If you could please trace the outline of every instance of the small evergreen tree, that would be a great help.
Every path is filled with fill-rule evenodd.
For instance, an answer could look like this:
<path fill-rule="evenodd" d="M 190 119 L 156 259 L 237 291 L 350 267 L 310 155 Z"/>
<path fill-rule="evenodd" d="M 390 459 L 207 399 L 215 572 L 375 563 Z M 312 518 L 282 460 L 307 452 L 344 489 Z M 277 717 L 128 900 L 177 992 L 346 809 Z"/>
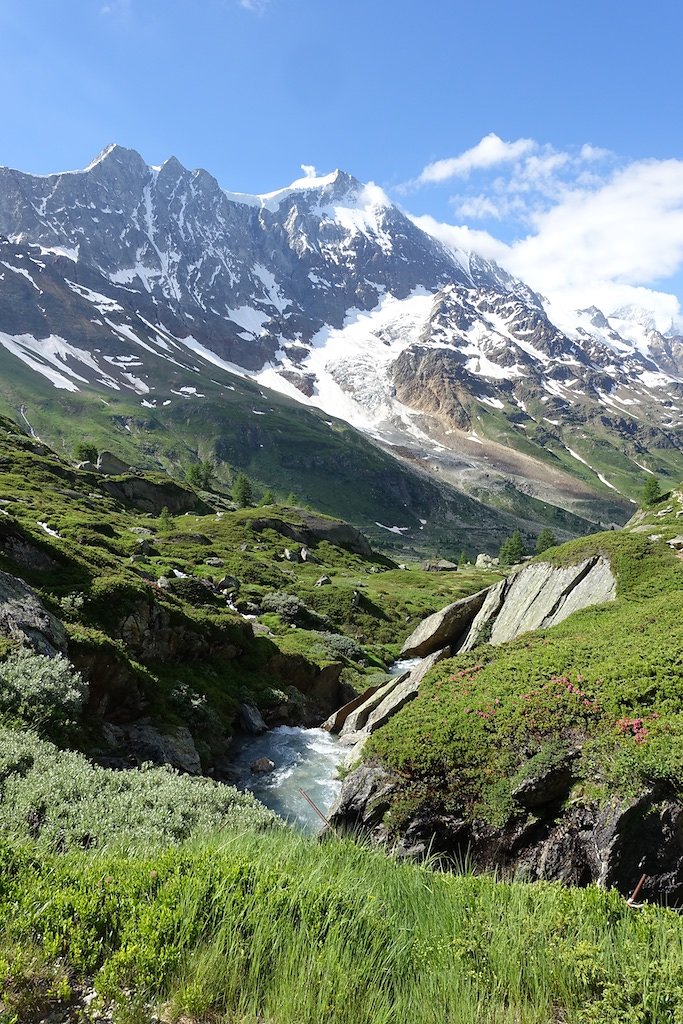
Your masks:
<path fill-rule="evenodd" d="M 79 442 L 74 447 L 74 457 L 77 462 L 97 462 L 98 456 L 98 449 L 96 445 L 88 442 Z"/>
<path fill-rule="evenodd" d="M 462 567 L 470 563 L 469 557 L 464 550 L 459 554 L 458 565 Z"/>
<path fill-rule="evenodd" d="M 525 549 L 523 540 L 520 531 L 516 530 L 512 535 L 505 540 L 501 546 L 499 554 L 499 563 L 502 567 L 506 567 L 515 564 L 519 562 L 525 553 Z"/>
<path fill-rule="evenodd" d="M 232 487 L 232 492 L 233 498 L 238 506 L 243 508 L 250 506 L 253 502 L 254 495 L 252 483 L 248 477 L 243 473 L 239 473 L 234 480 Z"/>
<path fill-rule="evenodd" d="M 192 487 L 204 490 L 209 488 L 213 479 L 215 471 L 215 466 L 211 460 L 201 460 L 197 463 L 194 463 L 188 468 L 186 476 L 188 481 Z"/>
<path fill-rule="evenodd" d="M 660 496 L 661 494 L 661 486 L 656 476 L 648 476 L 642 491 L 642 497 L 643 503 L 646 507 L 654 505 Z"/>
<path fill-rule="evenodd" d="M 271 489 L 267 489 L 262 496 L 260 500 L 259 505 L 264 506 L 271 505 L 276 503 L 276 499 L 274 494 Z"/>
<path fill-rule="evenodd" d="M 552 531 L 547 527 L 542 529 L 536 540 L 536 553 L 540 554 L 552 547 L 556 546 L 557 542 L 556 538 Z"/>
<path fill-rule="evenodd" d="M 168 507 L 164 506 L 160 512 L 157 520 L 159 529 L 164 532 L 169 530 L 174 526 L 173 518 L 170 513 Z"/>

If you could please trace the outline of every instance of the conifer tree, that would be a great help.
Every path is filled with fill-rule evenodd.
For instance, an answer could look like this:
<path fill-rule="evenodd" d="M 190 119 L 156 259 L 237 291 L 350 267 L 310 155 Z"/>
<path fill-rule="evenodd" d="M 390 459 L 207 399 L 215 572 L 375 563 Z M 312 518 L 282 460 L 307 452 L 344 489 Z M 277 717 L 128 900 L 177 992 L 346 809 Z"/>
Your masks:
<path fill-rule="evenodd" d="M 253 486 L 249 478 L 243 473 L 239 473 L 235 479 L 232 486 L 232 492 L 233 498 L 238 506 L 243 508 L 250 506 L 253 502 L 254 495 Z"/>
<path fill-rule="evenodd" d="M 547 526 L 541 530 L 536 541 L 536 553 L 540 554 L 552 547 L 556 546 L 557 540 L 552 531 Z"/>
<path fill-rule="evenodd" d="M 516 530 L 512 535 L 505 540 L 501 546 L 499 554 L 499 564 L 503 567 L 513 565 L 520 561 L 525 553 L 525 549 L 523 540 L 520 531 Z"/>
<path fill-rule="evenodd" d="M 643 503 L 646 507 L 654 505 L 660 496 L 661 494 L 661 488 L 657 477 L 653 476 L 648 476 L 642 491 L 642 497 Z"/>

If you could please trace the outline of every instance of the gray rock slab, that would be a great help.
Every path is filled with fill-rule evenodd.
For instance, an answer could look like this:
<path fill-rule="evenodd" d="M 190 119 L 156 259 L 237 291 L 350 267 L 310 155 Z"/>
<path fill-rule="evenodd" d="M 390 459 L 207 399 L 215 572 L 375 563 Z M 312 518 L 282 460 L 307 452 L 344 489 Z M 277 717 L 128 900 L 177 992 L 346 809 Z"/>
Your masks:
<path fill-rule="evenodd" d="M 96 468 L 101 472 L 108 475 L 120 475 L 130 472 L 130 463 L 122 460 L 109 451 L 102 451 L 99 455 L 97 461 Z"/>
<path fill-rule="evenodd" d="M 424 619 L 405 642 L 401 652 L 401 657 L 423 657 L 449 645 L 457 646 L 457 642 L 465 633 L 484 603 L 491 588 L 487 588 L 474 594 L 458 600 Z"/>
<path fill-rule="evenodd" d="M 415 666 L 406 679 L 397 685 L 382 701 L 369 716 L 363 730 L 370 735 L 385 724 L 408 703 L 417 697 L 420 686 L 427 673 L 441 660 L 450 655 L 450 648 L 432 653 L 416 666 Z"/>
<path fill-rule="evenodd" d="M 344 736 L 361 731 L 365 725 L 370 715 L 397 686 L 409 677 L 409 673 L 404 673 L 399 676 L 391 679 L 386 683 L 378 688 L 373 695 L 347 717 L 341 729 L 340 736 Z"/>
<path fill-rule="evenodd" d="M 548 563 L 533 563 L 491 588 L 460 649 L 466 652 L 484 640 L 496 646 L 529 631 L 556 625 L 574 612 L 590 606 L 614 600 L 616 596 L 616 581 L 607 560 L 600 557 L 593 557 L 573 566 L 555 567 Z"/>

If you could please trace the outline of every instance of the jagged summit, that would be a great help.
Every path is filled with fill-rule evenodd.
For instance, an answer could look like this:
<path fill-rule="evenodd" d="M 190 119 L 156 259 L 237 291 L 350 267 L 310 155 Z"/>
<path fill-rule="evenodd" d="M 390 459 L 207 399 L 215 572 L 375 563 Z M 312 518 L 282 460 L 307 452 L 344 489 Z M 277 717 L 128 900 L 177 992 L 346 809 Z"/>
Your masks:
<path fill-rule="evenodd" d="M 496 264 L 474 253 L 451 250 L 423 231 L 374 183 L 363 183 L 342 169 L 318 176 L 311 167 L 287 187 L 259 195 L 226 192 L 206 169 L 189 170 L 173 155 L 158 166 L 148 166 L 137 151 L 112 143 L 82 172 L 41 177 L 0 169 L 0 236 L 4 236 L 0 281 L 0 345 L 57 388 L 131 390 L 149 405 L 155 403 L 155 358 L 186 366 L 182 359 L 206 360 L 348 421 L 380 441 L 468 487 L 489 487 L 496 470 L 546 501 L 574 500 L 575 478 L 622 504 L 636 476 L 683 464 L 683 340 L 656 332 L 645 311 L 625 309 L 608 316 L 592 305 L 557 322 L 551 305 Z M 202 362 L 198 379 L 181 385 L 201 395 Z"/>

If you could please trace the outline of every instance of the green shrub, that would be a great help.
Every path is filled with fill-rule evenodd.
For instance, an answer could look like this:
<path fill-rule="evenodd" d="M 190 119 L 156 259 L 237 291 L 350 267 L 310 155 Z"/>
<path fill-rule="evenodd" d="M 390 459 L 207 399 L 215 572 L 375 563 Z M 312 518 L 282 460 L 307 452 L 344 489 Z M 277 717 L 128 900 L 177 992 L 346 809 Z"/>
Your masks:
<path fill-rule="evenodd" d="M 334 656 L 339 656 L 355 662 L 362 662 L 365 658 L 365 652 L 359 643 L 350 637 L 335 633 L 329 632 L 321 632 L 320 636 L 329 652 Z"/>
<path fill-rule="evenodd" d="M 73 452 L 75 460 L 79 462 L 87 462 L 96 463 L 98 458 L 98 449 L 96 445 L 88 442 L 79 442 L 74 447 Z"/>
<path fill-rule="evenodd" d="M 240 508 L 248 507 L 253 503 L 254 495 L 253 485 L 247 476 L 240 472 L 235 479 L 232 486 L 232 492 L 234 500 Z"/>
<path fill-rule="evenodd" d="M 215 474 L 215 464 L 210 460 L 202 460 L 189 466 L 186 475 L 187 481 L 193 488 L 205 490 L 209 489 Z"/>
<path fill-rule="evenodd" d="M 643 504 L 647 507 L 654 505 L 660 496 L 661 492 L 659 481 L 655 476 L 648 476 L 642 491 L 642 498 Z"/>
<path fill-rule="evenodd" d="M 182 600 L 194 606 L 198 606 L 209 603 L 213 600 L 213 591 L 198 579 L 193 577 L 169 577 L 169 588 L 171 592 Z"/>
<path fill-rule="evenodd" d="M 2 789 L 0 804 L 0 829 L 5 836 L 30 837 L 41 847 L 62 850 L 74 847 L 88 848 L 121 842 L 138 843 L 151 848 L 226 829 L 257 830 L 279 824 L 279 820 L 252 797 L 206 778 L 189 778 L 166 768 L 146 766 L 140 769 L 114 771 L 93 765 L 82 755 L 61 750 L 30 733 L 20 733 L 0 727 L 0 782 Z"/>
<path fill-rule="evenodd" d="M 545 551 L 557 545 L 557 541 L 553 531 L 546 527 L 542 529 L 537 538 L 535 548 L 537 554 L 541 554 Z"/>
<path fill-rule="evenodd" d="M 311 610 L 299 597 L 283 592 L 277 591 L 265 594 L 261 601 L 261 607 L 263 611 L 276 613 L 284 623 L 314 630 L 330 625 L 328 619 Z"/>
<path fill-rule="evenodd" d="M 27 726 L 43 736 L 58 738 L 68 732 L 78 719 L 88 695 L 88 687 L 80 675 L 62 654 L 51 658 L 23 649 L 8 657 L 0 667 L 0 720 L 7 724 Z"/>
<path fill-rule="evenodd" d="M 510 537 L 505 540 L 501 546 L 499 554 L 499 563 L 501 567 L 505 567 L 513 565 L 519 562 L 525 554 L 525 549 L 521 533 L 517 529 Z"/>
<path fill-rule="evenodd" d="M 116 575 L 101 575 L 94 580 L 90 591 L 88 610 L 93 617 L 106 623 L 117 622 L 124 618 L 133 611 L 140 601 L 152 601 L 152 596 L 149 586 L 143 581 L 133 576 Z"/>

